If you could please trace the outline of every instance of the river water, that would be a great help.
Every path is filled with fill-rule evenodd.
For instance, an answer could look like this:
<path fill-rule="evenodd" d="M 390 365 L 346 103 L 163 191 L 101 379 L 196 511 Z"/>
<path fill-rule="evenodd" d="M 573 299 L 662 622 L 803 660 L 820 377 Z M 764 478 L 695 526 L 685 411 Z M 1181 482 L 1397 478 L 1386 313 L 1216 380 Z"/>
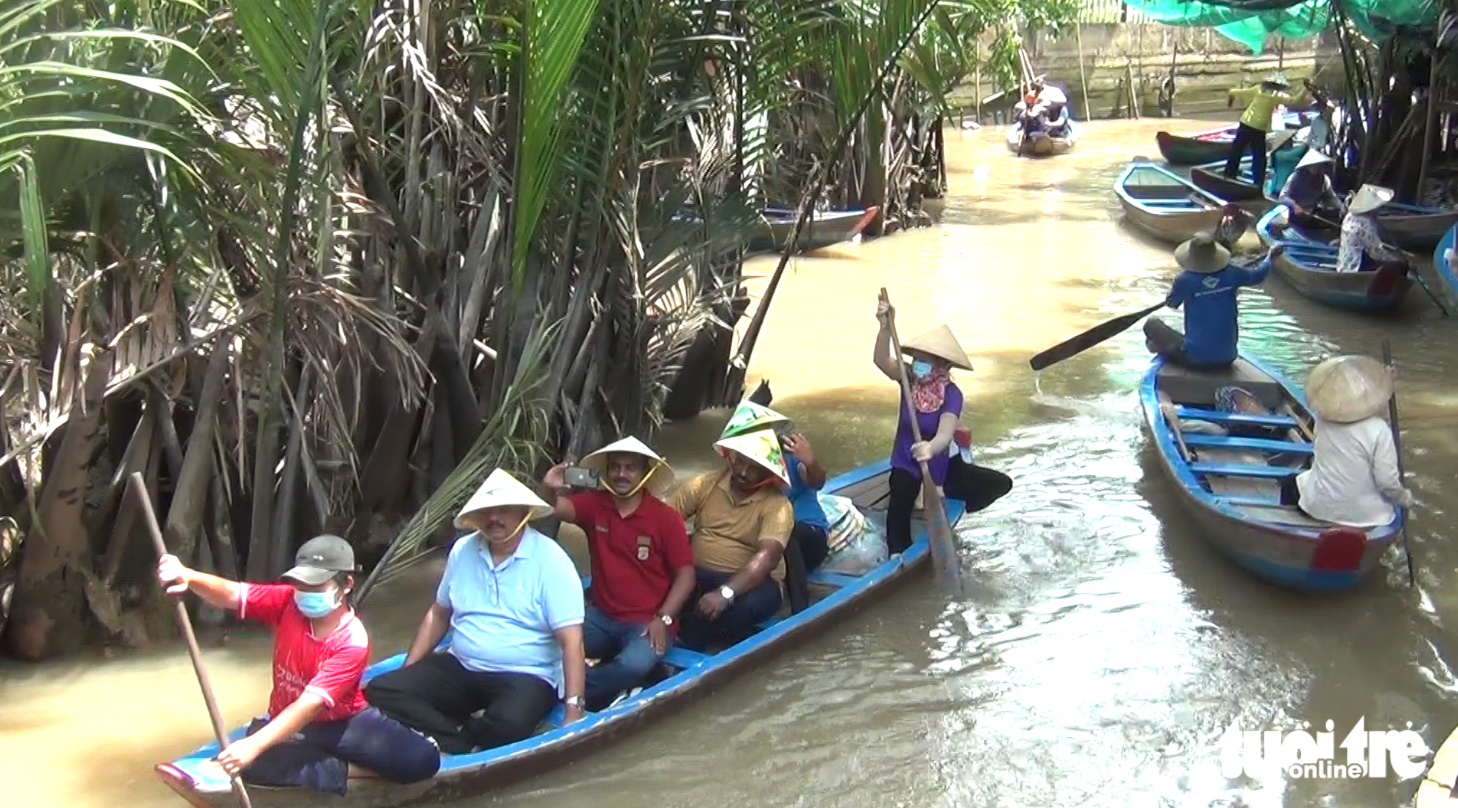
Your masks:
<path fill-rule="evenodd" d="M 701 701 L 570 767 L 466 804 L 527 808 L 765 806 L 864 808 L 955 806 L 1306 806 L 1370 808 L 1408 803 L 1417 783 L 1392 776 L 1347 780 L 1224 779 L 1219 773 L 1219 736 L 1236 719 L 1248 730 L 1335 723 L 1338 741 L 1362 717 L 1370 729 L 1416 728 L 1435 749 L 1458 721 L 1458 685 L 1439 653 L 1458 641 L 1444 626 L 1458 619 L 1447 508 L 1458 506 L 1458 441 L 1453 406 L 1458 366 L 1449 356 L 1458 328 L 1417 292 L 1399 318 L 1379 320 L 1334 312 L 1299 298 L 1276 278 L 1241 295 L 1242 345 L 1296 378 L 1332 351 L 1380 354 L 1381 338 L 1390 336 L 1398 363 L 1409 480 L 1419 503 L 1411 535 L 1419 585 L 1410 590 L 1400 555 L 1363 591 L 1335 597 L 1302 597 L 1275 590 L 1227 564 L 1203 544 L 1142 436 L 1134 386 L 1148 358 L 1138 328 L 1036 376 L 1026 366 L 1030 355 L 1103 320 L 1159 300 L 1174 274 L 1171 252 L 1124 229 L 1110 188 L 1125 160 L 1135 154 L 1157 155 L 1152 135 L 1170 121 L 1090 123 L 1074 155 L 1048 160 L 1015 160 L 994 130 L 948 135 L 950 192 L 939 225 L 792 261 L 750 368 L 750 383 L 769 378 L 777 409 L 794 418 L 833 473 L 883 457 L 894 427 L 897 392 L 870 364 L 877 290 L 888 288 L 904 339 L 944 321 L 956 331 L 977 370 L 959 375 L 978 461 L 1012 474 L 1016 486 L 1004 500 L 959 524 L 971 586 L 966 602 L 947 603 L 929 576 Z M 151 765 L 204 741 L 210 731 L 184 650 L 171 646 L 124 658 L 0 668 L 0 776 L 9 804 L 101 808 L 181 805 L 151 774 Z M 239 634 L 205 653 L 230 726 L 244 721 L 267 701 L 267 642 Z M 414 583 L 382 591 L 365 610 L 378 658 L 405 644 L 428 599 L 430 568 Z M 727 413 L 710 413 L 662 431 L 657 445 L 683 474 L 716 462 L 710 446 Z M 775 262 L 757 258 L 751 273 L 768 275 Z M 1209 125 L 1185 120 L 1175 131 Z"/>

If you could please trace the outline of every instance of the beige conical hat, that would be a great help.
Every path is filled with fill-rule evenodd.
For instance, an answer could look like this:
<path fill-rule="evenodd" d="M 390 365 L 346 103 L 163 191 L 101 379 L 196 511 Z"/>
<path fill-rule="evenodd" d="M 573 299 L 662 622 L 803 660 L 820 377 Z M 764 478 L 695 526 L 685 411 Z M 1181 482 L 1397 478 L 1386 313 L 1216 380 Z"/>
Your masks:
<path fill-rule="evenodd" d="M 720 439 L 726 438 L 767 427 L 790 423 L 790 419 L 764 406 L 755 403 L 746 399 L 739 404 L 721 432 Z"/>
<path fill-rule="evenodd" d="M 1391 189 L 1371 184 L 1364 184 L 1355 195 L 1348 207 L 1350 212 L 1359 214 L 1374 211 L 1391 201 L 1396 193 Z"/>
<path fill-rule="evenodd" d="M 1218 272 L 1228 265 L 1230 257 L 1230 251 L 1216 241 L 1210 232 L 1201 231 L 1175 249 L 1174 255 L 1177 263 L 1182 269 L 1197 273 L 1206 274 Z"/>
<path fill-rule="evenodd" d="M 770 471 L 784 487 L 789 485 L 789 474 L 779 438 L 772 429 L 762 429 L 719 440 L 713 446 L 728 460 L 730 452 L 741 454 Z"/>
<path fill-rule="evenodd" d="M 605 476 L 608 455 L 616 453 L 627 453 L 640 455 L 650 460 L 648 471 L 649 476 L 644 486 L 656 497 L 662 498 L 672 486 L 674 479 L 674 472 L 667 462 L 641 441 L 631 436 L 615 442 L 587 455 L 580 461 L 580 465 L 593 471 L 601 478 Z"/>
<path fill-rule="evenodd" d="M 1330 158 L 1325 153 L 1318 149 L 1309 149 L 1303 156 L 1296 166 L 1297 170 L 1313 165 L 1318 165 L 1332 162 Z"/>
<path fill-rule="evenodd" d="M 971 361 L 949 327 L 943 324 L 900 344 L 903 352 L 913 350 L 941 358 L 956 367 L 971 371 L 973 369 Z"/>
<path fill-rule="evenodd" d="M 1393 387 L 1391 374 L 1385 366 L 1371 357 L 1359 355 L 1345 355 L 1330 358 L 1317 365 L 1309 375 L 1305 391 L 1307 400 L 1322 419 L 1336 423 L 1350 423 L 1370 417 L 1380 412 L 1392 395 Z"/>
<path fill-rule="evenodd" d="M 470 529 L 470 525 L 463 523 L 462 518 L 467 515 L 494 507 L 515 505 L 530 508 L 530 520 L 541 519 L 554 513 L 554 509 L 548 505 L 526 486 L 507 472 L 498 468 L 492 472 L 467 502 L 455 518 L 454 523 L 458 529 Z"/>

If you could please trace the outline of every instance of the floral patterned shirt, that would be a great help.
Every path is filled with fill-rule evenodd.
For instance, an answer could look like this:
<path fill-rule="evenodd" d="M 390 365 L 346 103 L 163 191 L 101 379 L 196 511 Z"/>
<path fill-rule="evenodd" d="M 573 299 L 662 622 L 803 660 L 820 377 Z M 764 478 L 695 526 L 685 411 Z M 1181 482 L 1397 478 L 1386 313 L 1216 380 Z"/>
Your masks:
<path fill-rule="evenodd" d="M 1384 244 L 1379 236 L 1374 216 L 1370 214 L 1361 214 L 1349 213 L 1342 221 L 1337 267 L 1337 272 L 1355 272 L 1361 270 L 1364 253 L 1377 260 L 1390 261 L 1401 260 L 1401 255 Z"/>

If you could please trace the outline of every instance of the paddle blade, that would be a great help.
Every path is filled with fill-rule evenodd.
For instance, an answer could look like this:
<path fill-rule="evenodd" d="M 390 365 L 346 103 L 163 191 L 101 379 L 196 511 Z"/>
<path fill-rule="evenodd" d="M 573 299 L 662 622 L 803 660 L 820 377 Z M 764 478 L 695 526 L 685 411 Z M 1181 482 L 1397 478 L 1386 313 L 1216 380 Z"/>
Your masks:
<path fill-rule="evenodd" d="M 1137 312 L 1128 314 L 1101 324 L 1038 354 L 1030 360 L 1031 369 L 1038 371 L 1085 351 L 1108 339 L 1121 333 L 1146 316 L 1166 305 L 1162 302 Z"/>
<path fill-rule="evenodd" d="M 923 463 L 922 490 L 923 512 L 927 527 L 929 546 L 940 590 L 946 595 L 959 598 L 964 594 L 959 557 L 951 527 L 947 517 L 941 495 Z"/>

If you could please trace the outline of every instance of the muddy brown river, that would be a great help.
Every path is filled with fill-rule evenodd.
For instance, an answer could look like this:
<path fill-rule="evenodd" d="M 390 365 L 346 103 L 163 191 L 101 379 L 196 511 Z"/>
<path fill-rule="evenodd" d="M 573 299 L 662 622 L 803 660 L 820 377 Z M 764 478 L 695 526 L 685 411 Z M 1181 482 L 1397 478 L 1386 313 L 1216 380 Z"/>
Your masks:
<path fill-rule="evenodd" d="M 1242 345 L 1298 380 L 1332 351 L 1380 354 L 1381 338 L 1390 337 L 1397 360 L 1409 483 L 1418 501 L 1411 532 L 1419 585 L 1409 589 L 1401 555 L 1360 591 L 1327 598 L 1286 594 L 1227 564 L 1202 542 L 1141 432 L 1135 384 L 1148 360 L 1138 328 L 1036 376 L 1027 367 L 1029 356 L 1098 322 L 1158 301 L 1175 273 L 1171 251 L 1123 228 L 1111 183 L 1129 156 L 1157 154 L 1152 134 L 1170 121 L 1088 123 L 1074 154 L 1042 161 L 1013 159 L 996 130 L 948 135 L 950 186 L 940 225 L 795 260 L 781 285 L 751 367 L 750 383 L 769 378 L 777 409 L 795 419 L 833 474 L 884 456 L 893 434 L 897 392 L 871 365 L 877 290 L 889 289 L 904 337 L 947 321 L 970 353 L 977 371 L 958 374 L 978 461 L 1014 476 L 1013 493 L 959 525 L 970 584 L 966 602 L 947 603 L 929 575 L 708 697 L 571 766 L 462 805 L 522 808 L 686 808 L 774 806 L 813 808 L 1284 806 L 1371 808 L 1409 803 L 1418 782 L 1389 775 L 1362 779 L 1224 778 L 1219 767 L 1219 737 L 1232 720 L 1251 730 L 1335 723 L 1339 740 L 1360 717 L 1370 729 L 1414 728 L 1435 749 L 1458 722 L 1458 685 L 1445 659 L 1458 642 L 1458 596 L 1447 510 L 1458 506 L 1457 318 L 1447 320 L 1417 289 L 1397 318 L 1377 319 L 1333 311 L 1298 297 L 1276 277 L 1241 296 Z M 0 776 L 8 806 L 178 808 L 182 803 L 151 776 L 152 763 L 184 753 L 211 734 L 185 652 L 179 644 L 117 659 L 0 667 Z M 263 710 L 268 687 L 266 638 L 239 634 L 205 654 L 230 725 Z M 365 609 L 377 658 L 397 652 L 428 603 L 429 568 L 383 591 Z M 681 473 L 716 463 L 711 447 L 727 411 L 666 428 L 655 442 Z M 775 262 L 758 258 L 750 274 L 768 274 Z M 1186 120 L 1175 131 L 1210 125 Z"/>

